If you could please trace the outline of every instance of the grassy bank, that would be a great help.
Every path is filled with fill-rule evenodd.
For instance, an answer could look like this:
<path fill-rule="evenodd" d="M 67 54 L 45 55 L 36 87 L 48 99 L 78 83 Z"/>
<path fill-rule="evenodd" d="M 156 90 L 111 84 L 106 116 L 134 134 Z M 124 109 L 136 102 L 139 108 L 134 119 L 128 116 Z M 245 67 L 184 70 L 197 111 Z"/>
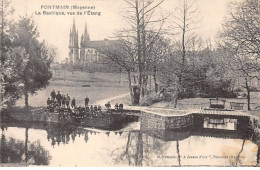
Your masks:
<path fill-rule="evenodd" d="M 119 82 L 120 78 L 120 74 L 104 73 L 89 73 L 76 71 L 73 75 L 71 72 L 65 72 L 65 79 L 63 79 L 63 72 L 57 73 L 59 72 L 53 73 L 53 77 L 50 82 L 46 89 L 40 90 L 37 94 L 29 96 L 29 105 L 33 107 L 46 106 L 46 101 L 50 94 L 53 89 L 55 89 L 57 93 L 58 89 L 62 94 L 69 94 L 71 98 L 75 97 L 77 105 L 84 105 L 84 99 L 87 95 L 90 99 L 90 104 L 93 104 L 98 101 L 109 98 L 129 92 L 125 76 L 121 74 L 121 82 Z M 17 100 L 16 106 L 23 107 L 24 105 L 24 98 Z"/>

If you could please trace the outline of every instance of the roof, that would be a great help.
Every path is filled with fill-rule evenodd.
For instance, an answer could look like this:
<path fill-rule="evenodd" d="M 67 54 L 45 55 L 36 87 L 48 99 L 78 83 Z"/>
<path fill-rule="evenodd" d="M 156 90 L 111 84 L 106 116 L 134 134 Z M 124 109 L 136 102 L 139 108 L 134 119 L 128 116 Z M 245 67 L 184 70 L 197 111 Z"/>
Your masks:
<path fill-rule="evenodd" d="M 88 41 L 87 44 L 87 48 L 92 48 L 96 49 L 104 47 L 112 44 L 118 43 L 121 41 L 117 40 L 110 40 L 104 39 L 106 40 L 92 41 Z"/>

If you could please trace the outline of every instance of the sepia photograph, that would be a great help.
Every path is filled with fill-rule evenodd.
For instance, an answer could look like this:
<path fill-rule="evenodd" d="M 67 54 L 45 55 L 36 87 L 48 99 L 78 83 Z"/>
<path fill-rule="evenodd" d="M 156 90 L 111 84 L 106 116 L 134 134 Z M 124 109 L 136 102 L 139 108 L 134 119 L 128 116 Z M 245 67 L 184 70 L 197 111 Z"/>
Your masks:
<path fill-rule="evenodd" d="M 0 167 L 193 167 L 260 167 L 260 0 L 255 0 L 0 0 L 0 86 L 1 90 L 0 121 Z"/>

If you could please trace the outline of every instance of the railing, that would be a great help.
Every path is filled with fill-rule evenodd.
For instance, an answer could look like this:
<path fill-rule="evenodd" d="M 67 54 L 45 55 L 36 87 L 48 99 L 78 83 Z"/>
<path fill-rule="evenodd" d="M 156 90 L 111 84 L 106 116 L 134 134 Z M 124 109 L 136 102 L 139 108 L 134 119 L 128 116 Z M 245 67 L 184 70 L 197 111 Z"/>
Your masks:
<path fill-rule="evenodd" d="M 236 110 L 243 110 L 243 107 L 244 103 L 232 102 L 230 102 L 231 109 Z"/>
<path fill-rule="evenodd" d="M 216 99 L 209 99 L 210 101 L 210 108 L 219 109 L 224 109 L 225 107 L 226 100 L 219 100 L 218 98 Z"/>

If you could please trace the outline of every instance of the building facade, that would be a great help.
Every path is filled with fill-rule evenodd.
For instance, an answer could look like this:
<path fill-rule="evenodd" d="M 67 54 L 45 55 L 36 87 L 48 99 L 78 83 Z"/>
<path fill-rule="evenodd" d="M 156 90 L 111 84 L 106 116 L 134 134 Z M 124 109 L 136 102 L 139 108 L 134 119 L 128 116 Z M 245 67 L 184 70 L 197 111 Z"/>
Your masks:
<path fill-rule="evenodd" d="M 79 44 L 79 38 L 78 40 L 79 34 L 77 29 L 76 27 L 75 20 L 74 18 L 72 29 L 70 30 L 69 41 L 69 61 L 71 65 L 84 65 L 88 63 L 99 62 L 101 58 L 102 54 L 99 53 L 98 48 L 100 48 L 106 44 L 108 40 L 95 41 L 91 41 L 90 38 L 87 28 L 87 24 L 85 25 L 85 29 L 83 34 L 81 35 L 80 42 L 80 47 Z"/>

